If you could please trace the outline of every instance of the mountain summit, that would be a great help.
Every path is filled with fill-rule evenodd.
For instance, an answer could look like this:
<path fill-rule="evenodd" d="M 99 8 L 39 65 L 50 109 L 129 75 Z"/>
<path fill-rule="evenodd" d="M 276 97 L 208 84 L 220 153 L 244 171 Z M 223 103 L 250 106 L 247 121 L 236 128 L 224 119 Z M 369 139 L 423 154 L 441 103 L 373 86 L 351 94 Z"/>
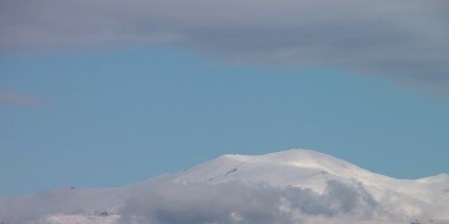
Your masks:
<path fill-rule="evenodd" d="M 310 150 L 306 150 L 294 149 L 285 151 L 256 156 L 230 155 L 226 155 L 187 170 L 176 175 L 175 180 L 184 183 L 197 182 L 201 181 L 215 183 L 226 181 L 259 182 L 265 182 L 271 185 L 278 186 L 309 186 L 313 183 L 321 181 L 323 185 L 314 185 L 312 189 L 316 191 L 321 191 L 325 184 L 327 180 L 335 178 L 338 179 L 353 180 L 371 182 L 373 179 L 385 181 L 392 179 L 385 176 L 378 175 L 358 167 L 352 164 L 329 155 Z"/>
<path fill-rule="evenodd" d="M 126 187 L 105 189 L 81 189 L 65 188 L 50 192 L 16 198 L 0 199 L 0 218 L 3 224 L 18 223 L 53 224 L 96 223 L 100 224 L 139 223 L 161 224 L 172 223 L 291 223 L 405 223 L 417 222 L 424 223 L 449 223 L 449 176 L 445 174 L 414 180 L 400 180 L 374 173 L 329 155 L 310 150 L 300 150 L 297 149 L 255 156 L 235 155 L 226 155 L 171 175 L 166 175 Z"/>

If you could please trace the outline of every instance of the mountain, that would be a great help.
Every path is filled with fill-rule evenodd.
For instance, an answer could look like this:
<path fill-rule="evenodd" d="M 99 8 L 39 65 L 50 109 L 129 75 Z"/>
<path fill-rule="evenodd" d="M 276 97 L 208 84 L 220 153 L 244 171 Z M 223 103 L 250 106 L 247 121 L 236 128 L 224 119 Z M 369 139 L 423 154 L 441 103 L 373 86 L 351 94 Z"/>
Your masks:
<path fill-rule="evenodd" d="M 414 180 L 400 180 L 374 173 L 329 155 L 310 150 L 290 150 L 257 156 L 227 155 L 180 172 L 151 179 L 145 182 L 119 188 L 99 189 L 79 189 L 68 187 L 49 192 L 15 198 L 0 199 L 0 220 L 5 224 L 15 223 L 56 224 L 94 223 L 103 224 L 134 223 L 249 223 L 338 223 L 449 223 L 449 175 L 445 174 Z"/>

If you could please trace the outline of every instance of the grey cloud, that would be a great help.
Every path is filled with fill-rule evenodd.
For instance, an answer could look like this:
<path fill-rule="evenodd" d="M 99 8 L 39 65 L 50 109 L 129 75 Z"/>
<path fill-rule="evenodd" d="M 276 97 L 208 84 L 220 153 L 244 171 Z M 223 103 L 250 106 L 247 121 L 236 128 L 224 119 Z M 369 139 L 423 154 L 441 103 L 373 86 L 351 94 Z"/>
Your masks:
<path fill-rule="evenodd" d="M 417 0 L 377 1 L 346 0 L 340 1 L 310 0 L 284 0 L 280 1 L 256 0 L 205 1 L 201 0 L 182 1 L 178 0 L 152 0 L 110 1 L 102 0 L 58 1 L 54 0 L 32 1 L 21 0 L 17 1 L 3 0 L 0 15 L 0 47 L 4 50 L 16 49 L 119 45 L 126 44 L 165 44 L 220 56 L 231 62 L 260 64 L 331 67 L 357 73 L 389 77 L 413 85 L 418 84 L 434 91 L 449 92 L 449 4 L 445 1 L 434 0 L 424 1 Z"/>
<path fill-rule="evenodd" d="M 0 199 L 0 221 L 7 223 L 33 223 L 33 221 L 36 221 L 47 215 L 54 213 L 60 212 L 61 202 L 62 198 L 59 192 L 50 192 L 46 193 L 41 193 L 31 196 L 27 196 L 19 198 L 12 198 Z"/>
<path fill-rule="evenodd" d="M 48 192 L 43 192 L 31 195 L 23 196 L 15 198 L 0 198 L 0 223 L 4 222 L 6 224 L 20 224 L 24 223 L 37 224 L 48 224 L 48 222 L 44 220 L 49 216 L 57 214 L 64 214 L 69 215 L 73 214 L 92 213 L 98 211 L 103 211 L 107 208 L 110 208 L 118 205 L 123 202 L 124 198 L 129 198 L 128 193 L 119 188 L 101 189 L 74 189 L 70 187 L 66 187 Z"/>
<path fill-rule="evenodd" d="M 378 209 L 377 204 L 363 188 L 353 188 L 338 181 L 330 181 L 323 195 L 310 190 L 291 187 L 283 188 L 277 188 L 264 185 L 248 185 L 236 182 L 216 184 L 212 185 L 201 183 L 183 185 L 170 182 L 160 182 L 148 188 L 137 191 L 121 212 L 122 216 L 122 223 L 149 223 L 160 224 L 191 223 L 224 223 L 303 223 L 305 217 L 322 217 L 337 220 L 348 214 L 352 220 L 369 220 Z"/>
<path fill-rule="evenodd" d="M 4 89 L 0 88 L 0 106 L 17 107 L 35 107 L 47 105 L 47 102 L 43 99 L 37 96 L 33 95 L 10 90 L 8 89 Z"/>
<path fill-rule="evenodd" d="M 406 222 L 410 220 L 403 217 L 404 213 L 397 210 L 398 205 L 405 202 L 395 202 L 390 205 L 380 204 L 365 189 L 362 185 L 347 184 L 339 181 L 328 181 L 327 186 L 322 194 L 316 192 L 306 188 L 290 187 L 275 187 L 265 184 L 247 184 L 240 182 L 228 182 L 215 184 L 201 183 L 182 184 L 174 183 L 170 175 L 126 188 L 96 189 L 79 189 L 65 188 L 50 192 L 16 198 L 0 199 L 0 220 L 9 223 L 46 223 L 46 217 L 57 214 L 72 214 L 79 215 L 94 214 L 94 211 L 105 211 L 113 209 L 113 213 L 121 216 L 119 223 L 128 224 L 132 223 L 137 224 L 145 223 L 158 224 L 232 224 L 254 224 L 329 223 L 360 223 L 364 221 L 389 220 L 385 222 Z M 439 212 L 438 204 L 432 207 L 427 202 L 415 201 L 407 201 L 404 203 L 423 211 L 422 217 L 431 217 Z M 117 205 L 123 205 L 119 211 L 114 210 Z"/>
<path fill-rule="evenodd" d="M 327 197 L 327 205 L 334 209 L 335 211 L 339 211 L 343 213 L 351 213 L 356 212 L 361 214 L 365 217 L 371 217 L 373 214 L 374 208 L 378 207 L 378 204 L 369 192 L 368 192 L 359 184 L 356 188 L 352 188 L 338 181 L 332 180 L 328 181 L 325 193 Z"/>
<path fill-rule="evenodd" d="M 279 200 L 278 193 L 275 189 L 263 187 L 258 187 L 254 188 L 238 183 L 214 185 L 202 184 L 181 185 L 168 182 L 163 182 L 135 194 L 135 197 L 130 200 L 122 212 L 122 223 L 132 223 L 132 220 L 139 220 L 139 224 L 144 222 L 165 224 L 184 223 L 262 223 L 289 223 L 288 217 L 278 212 L 275 208 Z"/>

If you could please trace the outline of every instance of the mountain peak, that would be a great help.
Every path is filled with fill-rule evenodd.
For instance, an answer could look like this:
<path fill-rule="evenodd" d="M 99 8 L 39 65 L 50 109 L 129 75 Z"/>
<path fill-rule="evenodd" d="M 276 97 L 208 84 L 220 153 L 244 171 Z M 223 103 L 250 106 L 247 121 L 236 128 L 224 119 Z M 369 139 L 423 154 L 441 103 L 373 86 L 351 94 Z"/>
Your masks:
<path fill-rule="evenodd" d="M 261 218 L 248 215 L 247 210 L 252 214 L 254 205 L 264 205 L 258 208 L 265 219 L 267 214 L 274 211 L 272 220 L 266 223 L 296 223 L 299 217 L 306 223 L 348 223 L 345 219 L 367 221 L 377 218 L 376 222 L 368 223 L 406 223 L 419 218 L 432 219 L 432 223 L 449 223 L 445 221 L 439 222 L 434 220 L 449 220 L 449 175 L 443 174 L 416 180 L 398 180 L 370 172 L 340 159 L 312 150 L 293 149 L 262 155 L 225 155 L 175 174 L 152 179 L 145 182 L 120 188 L 102 189 L 74 189 L 68 188 L 52 192 L 13 199 L 0 199 L 0 222 L 11 223 L 37 223 L 32 221 L 39 220 L 43 223 L 71 224 L 78 223 L 118 224 L 122 220 L 139 220 L 148 223 L 160 218 L 162 223 L 183 223 L 195 214 L 199 214 L 194 217 L 201 217 L 205 214 L 220 214 L 219 217 L 206 217 L 208 222 L 215 220 L 220 223 L 260 223 Z M 27 214 L 36 214 L 36 208 L 42 209 L 39 215 L 35 217 Z M 202 219 L 191 223 L 205 223 Z M 211 207 L 216 210 L 205 212 Z M 228 213 L 224 220 L 222 213 Z M 281 221 L 275 221 L 279 217 L 283 217 Z M 175 220 L 170 217 L 180 218 Z M 361 223 L 354 221 L 349 223 Z"/>
<path fill-rule="evenodd" d="M 282 157 L 287 159 L 288 158 L 309 158 L 316 157 L 314 158 L 325 157 L 332 157 L 328 155 L 314 150 L 304 149 L 290 149 L 288 150 L 281 151 L 260 155 L 250 155 L 232 154 L 223 155 L 226 157 L 237 157 L 241 156 L 248 157 Z"/>
<path fill-rule="evenodd" d="M 247 155 L 231 154 L 225 155 L 218 158 L 225 158 L 241 160 L 246 161 L 261 162 L 265 161 L 266 162 L 271 162 L 286 163 L 304 161 L 310 161 L 321 162 L 325 160 L 336 161 L 336 160 L 343 161 L 334 157 L 317 151 L 305 149 L 291 149 L 289 150 L 281 151 L 260 155 Z"/>
<path fill-rule="evenodd" d="M 218 160 L 232 160 L 241 162 L 239 163 L 258 164 L 271 164 L 271 166 L 287 166 L 305 169 L 313 169 L 320 170 L 326 172 L 335 174 L 340 173 L 343 171 L 350 171 L 352 176 L 354 172 L 362 170 L 362 169 L 350 163 L 332 156 L 317 151 L 305 149 L 289 149 L 291 150 L 282 151 L 261 155 L 226 155 L 217 159 Z"/>
<path fill-rule="evenodd" d="M 276 186 L 298 186 L 309 187 L 313 185 L 314 189 L 318 191 L 324 190 L 327 181 L 331 179 L 342 179 L 351 180 L 355 178 L 368 181 L 374 178 L 383 179 L 387 177 L 374 174 L 366 170 L 360 168 L 352 164 L 329 155 L 312 150 L 300 149 L 292 149 L 288 150 L 261 155 L 225 155 L 211 161 L 201 164 L 176 175 L 175 182 L 186 183 L 202 182 L 215 183 L 219 183 L 229 181 L 239 181 L 251 183 L 264 182 Z"/>

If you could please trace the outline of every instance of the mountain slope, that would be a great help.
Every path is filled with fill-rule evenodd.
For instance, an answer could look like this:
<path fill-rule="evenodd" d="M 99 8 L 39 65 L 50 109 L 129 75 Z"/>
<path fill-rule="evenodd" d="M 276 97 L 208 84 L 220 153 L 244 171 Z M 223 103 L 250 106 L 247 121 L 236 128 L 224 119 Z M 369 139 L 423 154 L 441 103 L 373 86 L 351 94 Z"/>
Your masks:
<path fill-rule="evenodd" d="M 76 189 L 66 188 L 46 193 L 16 198 L 0 199 L 0 218 L 5 224 L 14 223 L 70 224 L 79 223 L 98 223 L 103 224 L 130 223 L 309 223 L 409 223 L 415 219 L 430 220 L 434 223 L 449 223 L 449 176 L 445 174 L 414 180 L 400 180 L 373 173 L 347 162 L 325 154 L 309 150 L 291 150 L 258 156 L 226 155 L 172 175 L 166 175 L 141 183 L 120 188 L 100 189 Z"/>
<path fill-rule="evenodd" d="M 361 186 L 369 192 L 376 201 L 380 202 L 389 210 L 410 218 L 423 216 L 421 207 L 432 208 L 435 212 L 438 219 L 449 219 L 449 175 L 445 174 L 414 180 L 400 180 L 373 173 L 347 162 L 325 154 L 310 150 L 291 150 L 258 156 L 226 155 L 184 171 L 176 175 L 175 182 L 183 183 L 206 182 L 217 184 L 228 181 L 239 181 L 247 183 L 253 183 L 264 182 L 278 187 L 293 186 L 310 189 L 322 194 L 326 188 L 328 182 L 332 180 L 341 182 L 353 187 Z"/>

